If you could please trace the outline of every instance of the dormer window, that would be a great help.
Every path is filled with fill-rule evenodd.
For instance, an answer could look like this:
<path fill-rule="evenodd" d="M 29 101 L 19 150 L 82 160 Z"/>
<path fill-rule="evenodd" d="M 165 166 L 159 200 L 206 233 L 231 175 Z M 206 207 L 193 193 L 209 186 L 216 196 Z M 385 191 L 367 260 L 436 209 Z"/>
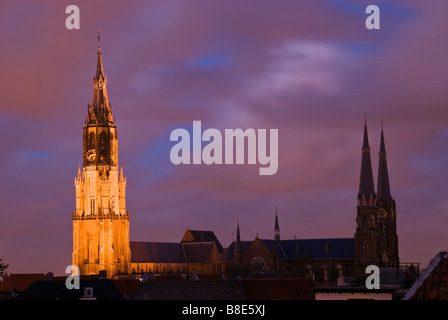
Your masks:
<path fill-rule="evenodd" d="M 93 287 L 85 287 L 84 290 L 84 297 L 90 298 L 93 297 Z"/>

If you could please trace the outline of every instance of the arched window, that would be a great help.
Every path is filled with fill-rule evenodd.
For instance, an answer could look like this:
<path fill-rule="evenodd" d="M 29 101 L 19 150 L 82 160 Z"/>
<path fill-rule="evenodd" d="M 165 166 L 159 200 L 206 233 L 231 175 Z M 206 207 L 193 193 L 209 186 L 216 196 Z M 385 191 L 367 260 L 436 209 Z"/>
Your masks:
<path fill-rule="evenodd" d="M 91 146 L 88 148 L 93 149 L 95 148 L 95 134 L 94 132 L 90 132 L 89 145 Z"/>
<path fill-rule="evenodd" d="M 106 144 L 105 132 L 101 132 L 100 137 L 99 145 L 100 149 L 100 159 L 102 159 L 103 160 L 105 156 Z"/>
<path fill-rule="evenodd" d="M 369 252 L 369 245 L 367 241 L 364 241 L 362 247 L 363 256 L 366 257 L 368 257 L 370 255 Z"/>
<path fill-rule="evenodd" d="M 90 214 L 93 215 L 95 214 L 95 201 L 96 200 L 92 199 L 90 201 Z"/>
<path fill-rule="evenodd" d="M 362 217 L 362 229 L 365 230 L 367 229 L 367 218 L 366 214 L 363 214 Z"/>

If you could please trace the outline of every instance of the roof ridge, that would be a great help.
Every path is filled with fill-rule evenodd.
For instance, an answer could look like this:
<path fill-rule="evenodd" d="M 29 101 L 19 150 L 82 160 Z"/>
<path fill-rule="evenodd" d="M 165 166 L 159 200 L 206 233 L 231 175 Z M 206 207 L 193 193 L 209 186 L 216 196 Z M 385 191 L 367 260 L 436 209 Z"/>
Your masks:
<path fill-rule="evenodd" d="M 187 242 L 181 242 L 182 245 L 186 245 L 199 244 L 213 244 L 216 242 L 214 241 L 191 241 Z"/>

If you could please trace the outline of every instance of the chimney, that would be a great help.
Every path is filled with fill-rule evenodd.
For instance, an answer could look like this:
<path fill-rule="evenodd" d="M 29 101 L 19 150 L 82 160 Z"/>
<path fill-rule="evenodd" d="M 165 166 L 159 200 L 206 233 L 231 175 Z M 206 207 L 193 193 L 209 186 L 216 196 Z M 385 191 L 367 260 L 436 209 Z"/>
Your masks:
<path fill-rule="evenodd" d="M 107 279 L 107 271 L 105 270 L 100 270 L 99 273 L 99 279 Z"/>
<path fill-rule="evenodd" d="M 48 280 L 53 280 L 54 274 L 51 272 L 49 272 L 45 274 L 46 278 L 46 280 L 50 281 Z"/>

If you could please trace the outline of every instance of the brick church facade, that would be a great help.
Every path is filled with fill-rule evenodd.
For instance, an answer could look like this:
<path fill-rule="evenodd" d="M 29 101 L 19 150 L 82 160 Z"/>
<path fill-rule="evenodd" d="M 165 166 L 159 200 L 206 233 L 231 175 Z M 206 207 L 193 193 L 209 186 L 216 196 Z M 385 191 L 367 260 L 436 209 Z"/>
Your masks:
<path fill-rule="evenodd" d="M 353 238 L 305 239 L 281 239 L 277 211 L 275 215 L 273 239 L 261 239 L 257 237 L 251 241 L 242 241 L 238 222 L 236 228 L 236 239 L 227 247 L 223 247 L 212 231 L 194 230 L 187 229 L 180 242 L 171 243 L 130 241 L 129 232 L 130 215 L 126 209 L 126 179 L 123 175 L 123 169 L 118 167 L 118 142 L 117 131 L 106 89 L 107 79 L 104 73 L 100 44 L 98 40 L 97 67 L 93 82 L 93 94 L 92 103 L 88 105 L 88 111 L 83 131 L 83 167 L 78 169 L 78 174 L 75 179 L 76 199 L 76 209 L 73 214 L 73 264 L 78 266 L 82 275 L 97 274 L 104 269 L 109 277 L 122 274 L 231 274 L 240 273 L 265 274 L 274 273 L 289 276 L 306 276 L 321 282 L 332 282 L 343 285 L 348 277 L 372 263 L 380 267 L 399 268 L 398 239 L 396 228 L 396 205 L 390 191 L 384 135 L 381 129 L 377 189 L 375 190 L 366 122 L 364 126 L 360 179 L 356 208 L 356 229 Z"/>

